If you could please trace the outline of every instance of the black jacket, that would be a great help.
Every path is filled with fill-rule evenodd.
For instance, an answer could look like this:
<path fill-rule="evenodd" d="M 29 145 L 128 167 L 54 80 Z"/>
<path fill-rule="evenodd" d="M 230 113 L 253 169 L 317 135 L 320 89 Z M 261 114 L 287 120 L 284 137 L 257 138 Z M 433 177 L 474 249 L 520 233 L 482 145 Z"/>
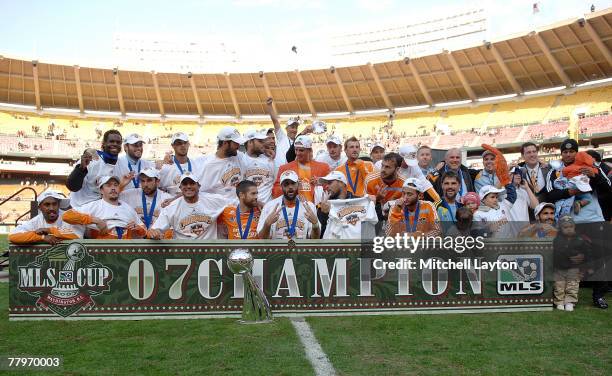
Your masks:
<path fill-rule="evenodd" d="M 468 192 L 475 192 L 474 184 L 473 180 L 480 170 L 470 169 L 461 164 L 460 170 Z M 444 174 L 445 170 L 445 166 L 428 176 L 434 188 L 442 198 L 443 194 L 441 184 L 442 183 L 440 177 Z"/>
<path fill-rule="evenodd" d="M 554 183 L 560 175 L 559 171 L 552 169 L 551 168 L 546 177 L 546 192 L 547 190 L 546 198 L 547 202 L 554 203 L 562 199 L 566 199 L 570 197 L 569 190 L 567 189 L 559 189 L 555 188 Z M 594 190 L 598 197 L 603 196 L 610 195 L 612 191 L 612 184 L 603 171 L 601 167 L 598 167 L 599 173 L 590 178 L 590 184 L 592 189 Z"/>
<path fill-rule="evenodd" d="M 566 270 L 572 268 L 578 268 L 585 263 L 592 250 L 591 243 L 580 235 L 569 238 L 559 232 L 553 241 L 553 263 L 555 270 L 559 269 Z M 585 259 L 581 265 L 576 265 L 570 261 L 570 258 L 579 254 L 584 254 Z"/>

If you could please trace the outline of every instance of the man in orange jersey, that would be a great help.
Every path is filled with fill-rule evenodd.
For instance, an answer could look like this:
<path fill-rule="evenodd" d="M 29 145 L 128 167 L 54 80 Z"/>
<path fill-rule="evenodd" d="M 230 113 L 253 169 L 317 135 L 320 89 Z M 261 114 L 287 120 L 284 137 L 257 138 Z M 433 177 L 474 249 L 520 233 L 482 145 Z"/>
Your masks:
<path fill-rule="evenodd" d="M 395 202 L 389 213 L 387 228 L 386 232 L 388 236 L 392 236 L 396 234 L 408 233 L 412 236 L 438 236 L 442 233 L 439 219 L 434 205 L 430 202 L 422 200 L 426 188 L 423 184 L 423 180 L 415 178 L 408 178 L 403 185 L 403 194 L 401 198 Z"/>
<path fill-rule="evenodd" d="M 296 155 L 296 160 L 281 166 L 278 171 L 276 180 L 273 189 L 273 197 L 277 198 L 282 195 L 282 191 L 280 177 L 285 171 L 292 170 L 299 176 L 298 189 L 298 194 L 310 202 L 314 203 L 314 192 L 319 178 L 326 176 L 329 172 L 329 166 L 325 163 L 319 162 L 312 160 L 312 141 L 310 137 L 305 135 L 301 135 L 296 138 L 294 144 Z"/>
<path fill-rule="evenodd" d="M 120 179 L 115 176 L 104 176 L 99 179 L 98 184 L 102 198 L 70 210 L 64 213 L 63 220 L 68 223 L 78 225 L 95 225 L 95 227 L 88 227 L 91 231 L 89 237 L 97 239 L 129 239 L 142 238 L 146 234 L 146 230 L 136 211 L 126 203 L 119 200 L 119 191 Z"/>
<path fill-rule="evenodd" d="M 347 158 L 347 162 L 340 166 L 335 170 L 344 174 L 348 183 L 347 188 L 350 193 L 357 197 L 363 197 L 366 192 L 366 187 L 365 182 L 366 176 L 374 170 L 372 162 L 360 160 L 359 157 L 361 149 L 359 140 L 355 136 L 348 138 L 345 142 L 344 147 Z"/>
<path fill-rule="evenodd" d="M 79 238 L 83 238 L 84 228 L 81 226 L 73 226 L 63 222 L 62 217 L 63 213 L 60 209 L 60 203 L 67 200 L 63 194 L 54 190 L 46 190 L 37 196 L 37 201 L 39 210 L 39 214 L 26 222 L 22 223 L 12 230 L 8 238 L 9 242 L 16 244 L 29 244 L 43 242 L 54 245 L 64 240 Z"/>
<path fill-rule="evenodd" d="M 382 160 L 380 171 L 374 171 L 367 175 L 365 182 L 366 184 L 366 191 L 368 195 L 375 196 L 377 207 L 381 206 L 381 207 L 389 201 L 401 198 L 404 181 L 398 174 L 399 169 L 401 166 L 403 159 L 398 153 L 391 152 L 385 155 Z"/>
<path fill-rule="evenodd" d="M 240 204 L 227 206 L 218 218 L 218 222 L 225 225 L 227 232 L 227 238 L 232 240 L 241 239 L 258 239 L 257 228 L 261 212 L 258 206 L 258 188 L 255 182 L 247 180 L 243 180 L 236 186 L 236 193 Z"/>

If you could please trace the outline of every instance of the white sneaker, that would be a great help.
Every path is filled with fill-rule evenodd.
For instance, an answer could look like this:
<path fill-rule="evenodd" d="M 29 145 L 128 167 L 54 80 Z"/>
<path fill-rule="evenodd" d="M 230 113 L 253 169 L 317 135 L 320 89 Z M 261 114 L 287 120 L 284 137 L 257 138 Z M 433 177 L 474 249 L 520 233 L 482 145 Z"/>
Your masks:
<path fill-rule="evenodd" d="M 560 304 L 555 307 L 559 310 L 563 310 L 561 311 L 565 310 L 565 308 L 563 304 Z"/>
<path fill-rule="evenodd" d="M 566 303 L 564 309 L 565 307 L 565 311 L 573 311 L 574 309 L 574 305 L 571 303 Z"/>

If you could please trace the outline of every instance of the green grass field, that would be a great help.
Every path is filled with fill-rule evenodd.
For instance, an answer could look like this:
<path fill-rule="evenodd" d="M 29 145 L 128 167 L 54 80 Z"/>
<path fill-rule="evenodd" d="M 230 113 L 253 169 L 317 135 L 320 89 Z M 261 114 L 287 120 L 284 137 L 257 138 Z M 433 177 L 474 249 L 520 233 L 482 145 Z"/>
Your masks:
<path fill-rule="evenodd" d="M 575 312 L 545 312 L 387 316 L 337 317 L 307 318 L 307 320 L 339 375 L 397 374 L 580 374 L 603 375 L 612 373 L 612 339 L 611 310 L 600 310 L 590 306 L 590 290 L 582 289 L 580 303 Z M 63 356 L 64 362 L 63 370 L 28 373 L 51 375 L 206 375 L 210 374 L 235 375 L 310 375 L 314 374 L 296 334 L 288 319 L 280 318 L 271 325 L 239 325 L 232 319 L 186 320 L 8 322 L 8 283 L 0 283 L 0 355 Z M 2 249 L 7 241 L 4 236 L 0 241 Z M 29 374 L 22 371 L 14 374 Z"/>

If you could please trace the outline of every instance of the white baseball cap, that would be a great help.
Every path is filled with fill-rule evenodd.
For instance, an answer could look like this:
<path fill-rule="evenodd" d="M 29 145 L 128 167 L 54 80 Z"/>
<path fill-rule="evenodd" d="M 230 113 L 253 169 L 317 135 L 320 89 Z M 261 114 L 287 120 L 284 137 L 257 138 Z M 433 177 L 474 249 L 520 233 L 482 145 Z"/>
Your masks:
<path fill-rule="evenodd" d="M 144 142 L 144 141 L 138 134 L 134 133 L 129 135 L 124 139 L 124 144 L 135 144 L 139 142 Z"/>
<path fill-rule="evenodd" d="M 231 141 L 235 142 L 239 144 L 243 144 L 246 140 L 241 136 L 239 131 L 234 127 L 228 126 L 229 127 L 225 127 L 220 130 L 217 136 L 217 140 L 222 141 Z"/>
<path fill-rule="evenodd" d="M 290 126 L 294 124 L 297 124 L 299 126 L 302 122 L 300 118 L 298 117 L 292 117 L 288 119 L 286 123 L 286 126 Z"/>
<path fill-rule="evenodd" d="M 48 189 L 43 192 L 37 196 L 37 203 L 40 205 L 45 199 L 49 198 L 53 198 L 58 200 L 61 202 L 65 200 L 66 200 L 66 198 L 64 194 L 58 191 L 50 189 Z"/>
<path fill-rule="evenodd" d="M 100 188 L 105 184 L 111 180 L 115 180 L 116 182 L 120 184 L 121 180 L 118 176 L 114 176 L 108 175 L 106 176 L 101 176 L 98 180 L 98 187 Z"/>
<path fill-rule="evenodd" d="M 417 152 L 417 148 L 412 145 L 402 145 L 399 149 L 398 153 L 402 157 L 407 165 L 412 167 L 416 167 L 418 164 L 418 162 L 416 158 Z"/>
<path fill-rule="evenodd" d="M 189 140 L 188 135 L 183 132 L 179 132 L 172 135 L 171 144 L 175 144 L 173 143 L 177 140 L 180 140 L 186 142 L 190 141 Z"/>
<path fill-rule="evenodd" d="M 345 184 L 346 185 L 347 183 L 348 185 L 346 176 L 341 172 L 339 171 L 332 171 L 327 175 L 318 179 L 319 183 L 322 184 L 327 184 L 335 180 L 339 181 Z"/>
<path fill-rule="evenodd" d="M 403 185 L 402 188 L 410 188 L 415 189 L 419 192 L 424 192 L 423 187 L 423 185 L 421 179 L 415 178 L 409 178 L 405 180 Z"/>
<path fill-rule="evenodd" d="M 151 178 L 155 178 L 159 179 L 160 178 L 159 171 L 153 168 L 148 168 L 146 169 L 141 171 L 140 174 L 143 174 Z"/>
<path fill-rule="evenodd" d="M 292 170 L 287 170 L 282 173 L 280 177 L 280 181 L 281 183 L 285 180 L 290 180 L 297 183 L 299 180 L 299 178 L 296 172 Z"/>
<path fill-rule="evenodd" d="M 248 141 L 255 139 L 262 140 L 266 140 L 267 138 L 267 129 L 265 130 L 250 130 L 246 131 L 244 136 L 245 140 L 245 142 Z"/>
<path fill-rule="evenodd" d="M 551 203 L 544 202 L 540 202 L 534 209 L 534 215 L 537 217 L 540 213 L 545 207 L 549 207 L 553 209 L 553 210 L 555 209 L 555 205 Z"/>
<path fill-rule="evenodd" d="M 334 135 L 330 135 L 327 139 L 325 143 L 327 144 L 329 143 L 333 143 L 337 145 L 342 145 L 342 141 L 338 136 Z"/>
<path fill-rule="evenodd" d="M 312 149 L 312 139 L 308 136 L 304 135 L 300 135 L 295 139 L 294 146 L 296 147 L 300 147 L 308 149 Z"/>
<path fill-rule="evenodd" d="M 193 173 L 189 171 L 185 171 L 180 177 L 179 180 L 179 184 L 181 184 L 184 180 L 189 179 L 197 183 L 198 183 L 197 179 Z"/>
<path fill-rule="evenodd" d="M 491 185 L 484 185 L 479 191 L 479 196 L 480 200 L 483 200 L 486 196 L 487 195 L 491 193 L 501 193 L 505 191 L 505 189 L 503 188 L 496 188 L 495 186 Z"/>
<path fill-rule="evenodd" d="M 386 150 L 386 149 L 383 144 L 379 143 L 374 143 L 376 144 L 373 144 L 370 150 L 370 154 L 375 148 L 379 147 L 383 149 L 383 151 Z"/>
<path fill-rule="evenodd" d="M 584 192 L 588 192 L 592 191 L 592 190 L 588 176 L 581 174 L 570 179 L 570 183 L 574 185 L 579 191 Z"/>

